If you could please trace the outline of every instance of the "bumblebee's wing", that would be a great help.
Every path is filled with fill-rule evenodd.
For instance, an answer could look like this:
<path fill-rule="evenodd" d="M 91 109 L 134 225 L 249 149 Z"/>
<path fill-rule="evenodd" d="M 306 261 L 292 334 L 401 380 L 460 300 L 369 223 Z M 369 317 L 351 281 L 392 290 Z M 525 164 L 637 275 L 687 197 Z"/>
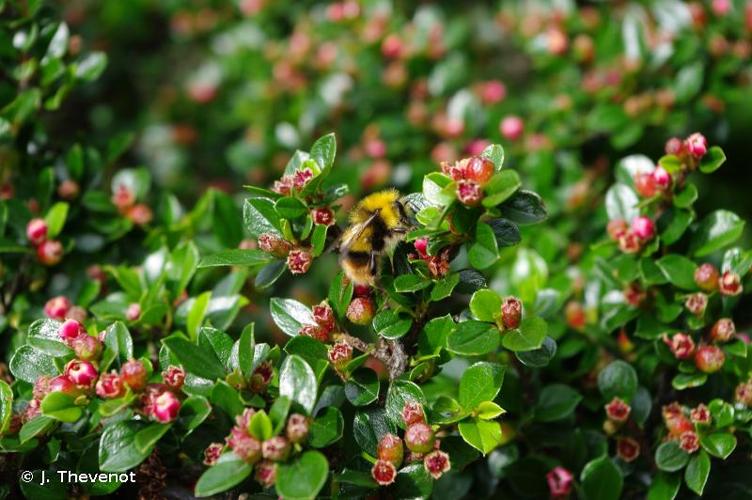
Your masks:
<path fill-rule="evenodd" d="M 351 246 L 360 238 L 366 229 L 378 215 L 376 212 L 367 219 L 364 222 L 350 226 L 344 231 L 340 239 L 338 247 L 341 254 L 346 254 Z"/>

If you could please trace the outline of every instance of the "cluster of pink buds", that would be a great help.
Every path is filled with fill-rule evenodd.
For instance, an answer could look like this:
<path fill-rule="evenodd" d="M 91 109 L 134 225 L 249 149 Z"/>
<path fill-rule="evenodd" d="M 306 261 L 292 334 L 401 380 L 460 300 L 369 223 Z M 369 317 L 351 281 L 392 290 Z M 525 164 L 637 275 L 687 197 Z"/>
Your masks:
<path fill-rule="evenodd" d="M 704 263 L 697 268 L 694 275 L 694 279 L 697 286 L 705 292 L 710 293 L 717 291 L 722 295 L 727 296 L 735 296 L 741 294 L 743 290 L 741 280 L 741 276 L 737 273 L 730 270 L 725 271 L 721 274 L 716 267 L 709 263 Z"/>
<path fill-rule="evenodd" d="M 551 470 L 546 474 L 546 479 L 550 494 L 550 498 L 553 500 L 564 500 L 568 498 L 572 490 L 574 476 L 569 470 L 561 466 L 557 466 Z"/>
<path fill-rule="evenodd" d="M 483 192 L 482 187 L 488 182 L 495 172 L 495 164 L 489 159 L 482 156 L 474 156 L 469 158 L 464 159 L 451 163 L 445 162 L 441 164 L 441 170 L 456 182 L 456 193 L 457 197 L 461 203 L 467 206 L 477 206 L 483 197 Z"/>
<path fill-rule="evenodd" d="M 97 337 L 89 335 L 81 323 L 75 319 L 68 319 L 59 326 L 58 335 L 62 341 L 72 348 L 78 359 L 89 361 L 93 361 L 99 358 L 102 351 L 102 341 Z"/>
<path fill-rule="evenodd" d="M 450 265 L 450 255 L 451 249 L 450 247 L 446 247 L 439 251 L 439 253 L 435 255 L 428 255 L 428 238 L 421 238 L 416 240 L 413 245 L 418 254 L 413 257 L 423 260 L 426 264 L 430 273 L 433 278 L 440 278 L 444 276 L 448 273 Z"/>
<path fill-rule="evenodd" d="M 672 178 L 669 172 L 659 165 L 652 172 L 641 172 L 636 174 L 633 179 L 636 191 L 641 196 L 645 198 L 651 198 L 659 194 L 668 192 L 672 184 Z"/>
<path fill-rule="evenodd" d="M 672 440 L 677 440 L 681 448 L 688 453 L 695 453 L 699 448 L 699 439 L 692 421 L 699 424 L 704 425 L 710 422 L 710 416 L 705 406 L 701 405 L 690 412 L 689 409 L 676 402 L 674 402 L 662 408 L 662 416 L 668 432 L 667 439 Z M 687 417 L 688 412 L 692 417 Z"/>
<path fill-rule="evenodd" d="M 315 324 L 310 324 L 302 325 L 299 332 L 300 334 L 314 338 L 322 342 L 328 342 L 336 328 L 336 323 L 333 309 L 325 300 L 319 304 L 312 307 L 312 316 Z"/>
<path fill-rule="evenodd" d="M 405 459 L 405 446 L 408 450 L 407 462 L 422 461 L 425 469 L 435 480 L 451 469 L 451 462 L 448 454 L 440 450 L 440 441 L 436 439 L 433 429 L 427 424 L 423 408 L 420 403 L 413 401 L 408 401 L 403 408 L 402 417 L 406 427 L 404 438 L 400 439 L 396 434 L 388 433 L 383 435 L 377 447 L 377 459 L 371 470 L 372 477 L 379 485 L 384 486 L 391 484 L 395 481 L 398 469 Z"/>
<path fill-rule="evenodd" d="M 153 215 L 151 208 L 144 203 L 137 203 L 136 196 L 129 186 L 124 184 L 120 184 L 114 188 L 111 200 L 120 213 L 136 225 L 143 226 L 151 222 Z"/>
<path fill-rule="evenodd" d="M 375 312 L 375 307 L 369 286 L 356 285 L 354 288 L 354 296 L 348 306 L 346 313 L 347 319 L 354 324 L 359 325 L 369 325 L 374 316 Z"/>
<path fill-rule="evenodd" d="M 35 218 L 28 222 L 26 229 L 26 236 L 31 245 L 35 247 L 38 261 L 42 264 L 48 266 L 54 266 L 62 260 L 64 250 L 61 242 L 57 240 L 48 240 L 48 227 L 46 221 L 40 218 Z"/>
<path fill-rule="evenodd" d="M 617 242 L 622 252 L 629 254 L 637 253 L 643 248 L 644 244 L 653 239 L 655 235 L 655 225 L 652 219 L 646 216 L 639 216 L 634 218 L 629 226 L 624 220 L 618 219 L 614 219 L 608 223 L 607 230 L 609 236 L 613 241 Z"/>
<path fill-rule="evenodd" d="M 292 274 L 305 274 L 309 269 L 313 260 L 313 255 L 310 248 L 304 247 L 295 247 L 278 234 L 270 233 L 262 233 L 258 239 L 258 246 L 261 250 L 279 258 L 286 258 L 287 267 Z M 316 223 L 322 223 L 322 216 L 318 215 L 319 219 Z M 332 218 L 330 224 L 333 224 L 333 215 Z"/>
<path fill-rule="evenodd" d="M 61 321 L 68 319 L 73 319 L 79 322 L 83 322 L 87 316 L 86 310 L 81 307 L 73 305 L 67 297 L 63 296 L 58 296 L 48 300 L 43 309 L 46 316 L 51 319 Z"/>
<path fill-rule="evenodd" d="M 675 137 L 668 140 L 665 147 L 666 153 L 678 156 L 681 158 L 692 158 L 696 160 L 702 158 L 708 152 L 708 143 L 706 138 L 701 133 L 697 132 L 687 137 L 683 141 Z"/>
<path fill-rule="evenodd" d="M 275 181 L 272 188 L 273 191 L 281 195 L 286 196 L 290 195 L 294 191 L 300 191 L 312 180 L 314 176 L 313 172 L 310 168 L 306 167 L 296 171 L 292 174 L 286 175 L 279 180 Z"/>

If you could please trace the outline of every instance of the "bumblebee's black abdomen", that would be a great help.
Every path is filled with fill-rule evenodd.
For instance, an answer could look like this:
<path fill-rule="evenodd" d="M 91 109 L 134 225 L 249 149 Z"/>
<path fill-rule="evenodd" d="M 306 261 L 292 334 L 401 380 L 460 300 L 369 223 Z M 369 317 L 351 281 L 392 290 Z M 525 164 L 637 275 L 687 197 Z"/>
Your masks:
<path fill-rule="evenodd" d="M 365 266 L 369 265 L 370 257 L 369 253 L 356 251 L 354 252 L 351 251 L 346 254 L 347 259 L 353 263 L 353 265 L 360 266 Z"/>
<path fill-rule="evenodd" d="M 389 233 L 389 232 L 383 220 L 379 217 L 375 217 L 371 223 L 372 229 L 370 240 L 371 245 L 374 251 L 379 252 L 384 250 L 386 243 L 386 239 Z"/>

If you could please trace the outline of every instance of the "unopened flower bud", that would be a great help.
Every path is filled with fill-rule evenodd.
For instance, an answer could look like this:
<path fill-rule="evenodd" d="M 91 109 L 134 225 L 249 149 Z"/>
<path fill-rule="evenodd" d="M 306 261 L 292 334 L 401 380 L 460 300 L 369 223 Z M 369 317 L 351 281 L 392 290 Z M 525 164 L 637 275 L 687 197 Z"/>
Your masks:
<path fill-rule="evenodd" d="M 635 217 L 632 221 L 631 229 L 638 238 L 645 241 L 649 240 L 653 238 L 655 234 L 655 226 L 653 221 L 648 217 L 644 216 Z"/>
<path fill-rule="evenodd" d="M 607 232 L 611 240 L 617 241 L 627 232 L 628 228 L 626 221 L 619 219 L 615 219 L 610 221 L 607 225 Z"/>
<path fill-rule="evenodd" d="M 255 469 L 255 474 L 254 476 L 255 480 L 265 488 L 270 488 L 276 483 L 276 472 L 277 464 L 268 460 L 264 460 L 256 464 Z"/>
<path fill-rule="evenodd" d="M 70 342 L 81 334 L 86 332 L 83 327 L 78 321 L 72 319 L 68 319 L 62 323 L 58 331 L 59 336 L 62 340 L 66 342 Z"/>
<path fill-rule="evenodd" d="M 56 240 L 49 240 L 41 243 L 37 248 L 37 257 L 40 263 L 47 266 L 53 266 L 59 263 L 62 259 L 64 252 L 62 244 Z"/>
<path fill-rule="evenodd" d="M 387 461 L 392 463 L 395 467 L 399 467 L 402 463 L 404 456 L 404 450 L 402 441 L 397 435 L 390 433 L 385 433 L 382 437 L 378 444 L 377 451 L 377 455 L 378 459 Z"/>
<path fill-rule="evenodd" d="M 83 333 L 72 340 L 70 344 L 77 358 L 82 360 L 89 361 L 98 359 L 102 351 L 102 342 L 96 337 Z"/>
<path fill-rule="evenodd" d="M 426 421 L 424 410 L 422 404 L 416 401 L 410 400 L 411 401 L 406 401 L 401 412 L 402 419 L 406 426 L 408 427 L 416 423 L 425 423 Z"/>
<path fill-rule="evenodd" d="M 689 312 L 697 316 L 702 316 L 707 306 L 708 298 L 705 294 L 701 292 L 697 292 L 688 296 L 685 302 L 685 306 Z"/>
<path fill-rule="evenodd" d="M 488 158 L 480 156 L 474 156 L 469 159 L 465 167 L 466 178 L 481 185 L 485 185 L 493 175 L 495 172 L 495 164 Z"/>
<path fill-rule="evenodd" d="M 501 134 L 506 140 L 514 141 L 518 139 L 522 136 L 524 129 L 524 122 L 519 116 L 507 116 L 500 122 L 499 129 Z"/>
<path fill-rule="evenodd" d="M 631 412 L 631 407 L 621 399 L 615 396 L 604 408 L 609 419 L 615 422 L 621 423 L 627 420 Z"/>
<path fill-rule="evenodd" d="M 414 452 L 423 453 L 427 453 L 433 450 L 435 437 L 433 431 L 430 426 L 422 422 L 417 422 L 408 426 L 404 438 L 407 448 Z"/>
<path fill-rule="evenodd" d="M 372 299 L 369 297 L 354 297 L 351 301 L 347 309 L 346 314 L 348 320 L 357 325 L 368 325 L 374 317 L 374 307 Z"/>
<path fill-rule="evenodd" d="M 517 297 L 509 296 L 504 299 L 501 306 L 501 317 L 502 323 L 505 329 L 515 329 L 519 327 L 522 313 L 522 303 Z"/>
<path fill-rule="evenodd" d="M 65 394 L 74 395 L 78 395 L 80 392 L 80 390 L 74 382 L 64 375 L 59 376 L 55 377 L 50 380 L 47 388 L 49 393 L 56 392 L 61 392 Z"/>
<path fill-rule="evenodd" d="M 165 384 L 171 388 L 175 390 L 181 389 L 184 383 L 186 375 L 185 371 L 182 367 L 178 366 L 170 365 L 166 370 L 162 372 L 162 377 Z"/>
<path fill-rule="evenodd" d="M 44 313 L 48 318 L 61 321 L 65 319 L 72 305 L 69 299 L 64 296 L 57 296 L 47 301 L 44 307 Z"/>
<path fill-rule="evenodd" d="M 630 229 L 626 231 L 619 237 L 618 242 L 619 247 L 621 251 L 627 254 L 633 254 L 639 252 L 641 248 L 641 243 L 640 239 L 635 232 Z"/>
<path fill-rule="evenodd" d="M 96 384 L 95 388 L 97 396 L 98 396 L 104 399 L 112 399 L 124 395 L 125 391 L 121 378 L 114 370 L 110 373 L 106 373 L 102 374 Z"/>
<path fill-rule="evenodd" d="M 287 256 L 291 248 L 291 244 L 281 237 L 272 233 L 264 233 L 258 236 L 258 247 L 263 251 L 277 257 L 283 257 Z"/>
<path fill-rule="evenodd" d="M 147 378 L 147 374 L 146 369 L 141 361 L 132 358 L 121 366 L 120 375 L 123 382 L 134 391 L 140 391 L 146 386 Z"/>
<path fill-rule="evenodd" d="M 90 362 L 81 360 L 73 359 L 65 367 L 64 375 L 79 387 L 89 388 L 93 386 L 97 379 L 98 375 L 98 371 Z"/>
<path fill-rule="evenodd" d="M 80 187 L 78 183 L 71 179 L 66 179 L 58 186 L 57 193 L 59 197 L 65 200 L 72 200 L 79 196 L 80 191 Z"/>
<path fill-rule="evenodd" d="M 112 202 L 121 212 L 125 212 L 127 208 L 131 207 L 135 203 L 136 197 L 134 192 L 130 188 L 123 184 L 121 184 L 116 187 L 112 196 Z"/>
<path fill-rule="evenodd" d="M 728 342 L 736 333 L 735 325 L 732 319 L 728 318 L 720 318 L 712 327 L 710 335 L 711 339 L 716 342 Z"/>
<path fill-rule="evenodd" d="M 338 370 L 342 370 L 352 360 L 353 348 L 346 342 L 342 341 L 338 341 L 328 349 L 328 356 L 329 362 Z"/>
<path fill-rule="evenodd" d="M 287 438 L 291 443 L 295 444 L 304 442 L 308 437 L 310 426 L 309 419 L 304 415 L 297 413 L 293 413 L 288 418 L 286 426 L 286 431 L 285 433 Z"/>
<path fill-rule="evenodd" d="M 690 335 L 683 333 L 677 333 L 671 337 L 665 336 L 663 338 L 665 344 L 669 347 L 676 359 L 682 360 L 691 358 L 694 353 L 695 347 L 695 343 Z"/>
<path fill-rule="evenodd" d="M 330 208 L 326 207 L 320 207 L 312 210 L 311 214 L 314 224 L 329 226 L 334 225 L 334 212 Z"/>
<path fill-rule="evenodd" d="M 570 471 L 561 466 L 557 466 L 546 474 L 546 478 L 551 498 L 559 500 L 567 498 L 571 493 L 573 481 L 573 476 Z"/>
<path fill-rule="evenodd" d="M 700 445 L 699 438 L 694 431 L 688 431 L 681 434 L 680 439 L 680 445 L 681 449 L 690 454 L 694 453 L 699 449 Z"/>
<path fill-rule="evenodd" d="M 249 435 L 246 428 L 236 426 L 231 429 L 231 433 L 226 439 L 227 444 L 238 457 L 249 464 L 253 464 L 259 461 L 262 455 L 261 446 L 261 442 Z"/>
<path fill-rule="evenodd" d="M 251 376 L 250 385 L 250 390 L 255 393 L 261 393 L 265 391 L 269 385 L 273 376 L 273 366 L 271 362 L 267 360 L 258 365 Z"/>
<path fill-rule="evenodd" d="M 127 308 L 125 316 L 128 321 L 136 321 L 140 318 L 141 314 L 141 306 L 137 303 L 131 303 Z"/>
<path fill-rule="evenodd" d="M 374 480 L 381 486 L 386 486 L 394 483 L 397 473 L 396 467 L 391 462 L 384 460 L 377 460 L 371 470 L 371 474 Z"/>
<path fill-rule="evenodd" d="M 143 226 L 149 224 L 153 218 L 153 213 L 151 209 L 147 204 L 139 203 L 129 208 L 127 212 L 127 218 L 135 224 L 139 226 Z"/>
<path fill-rule="evenodd" d="M 719 285 L 719 290 L 722 295 L 731 296 L 739 295 L 743 289 L 740 276 L 736 273 L 732 271 L 725 271 L 721 276 L 718 283 Z"/>
<path fill-rule="evenodd" d="M 694 133 L 687 138 L 684 143 L 684 149 L 691 155 L 696 158 L 701 158 L 707 153 L 708 147 L 706 138 L 702 134 L 698 133 Z"/>
<path fill-rule="evenodd" d="M 645 198 L 652 198 L 657 192 L 658 188 L 655 177 L 649 172 L 643 172 L 637 174 L 634 179 L 635 191 L 641 196 Z"/>
<path fill-rule="evenodd" d="M 318 305 L 312 307 L 313 320 L 321 327 L 330 332 L 334 329 L 335 323 L 334 311 L 327 302 L 323 302 Z"/>
<path fill-rule="evenodd" d="M 705 405 L 701 403 L 690 412 L 690 418 L 693 423 L 700 425 L 709 425 L 711 421 L 711 416 L 709 408 Z"/>
<path fill-rule="evenodd" d="M 718 346 L 706 345 L 698 348 L 695 354 L 695 366 L 701 371 L 705 373 L 714 373 L 721 369 L 725 361 L 725 354 Z"/>
<path fill-rule="evenodd" d="M 297 248 L 290 251 L 287 257 L 287 265 L 292 274 L 303 274 L 307 272 L 313 260 L 313 256 L 308 249 Z"/>
<path fill-rule="evenodd" d="M 302 325 L 299 331 L 299 335 L 307 336 L 313 338 L 322 342 L 329 342 L 329 331 L 317 324 L 318 325 Z"/>
<path fill-rule="evenodd" d="M 666 142 L 665 146 L 665 150 L 666 154 L 671 155 L 680 155 L 683 150 L 683 144 L 681 140 L 677 137 L 672 137 Z"/>
<path fill-rule="evenodd" d="M 209 445 L 204 451 L 204 456 L 203 463 L 208 466 L 216 464 L 224 449 L 224 444 L 214 442 Z"/>
<path fill-rule="evenodd" d="M 752 380 L 748 380 L 748 381 L 740 383 L 735 389 L 734 396 L 735 394 L 735 401 L 743 405 L 748 407 L 752 407 Z"/>
<path fill-rule="evenodd" d="M 584 307 L 579 301 L 569 301 L 565 307 L 565 318 L 568 325 L 572 328 L 577 330 L 581 330 L 585 327 L 587 318 Z"/>
<path fill-rule="evenodd" d="M 26 235 L 28 240 L 32 245 L 37 246 L 41 245 L 47 239 L 48 227 L 46 221 L 40 218 L 35 218 L 28 222 L 26 229 Z"/>
<path fill-rule="evenodd" d="M 712 292 L 718 289 L 720 276 L 718 271 L 715 266 L 709 263 L 704 263 L 695 270 L 694 277 L 695 282 L 699 288 L 706 292 Z"/>
<path fill-rule="evenodd" d="M 625 462 L 629 463 L 635 460 L 640 455 L 640 444 L 635 440 L 629 437 L 617 438 L 617 444 L 616 448 L 618 457 Z"/>
<path fill-rule="evenodd" d="M 661 166 L 657 166 L 653 173 L 653 177 L 655 180 L 656 185 L 659 190 L 664 191 L 668 189 L 671 185 L 672 179 L 670 173 L 666 169 Z"/>
<path fill-rule="evenodd" d="M 284 461 L 287 459 L 290 451 L 290 444 L 286 438 L 281 436 L 275 436 L 262 442 L 262 454 L 264 458 L 275 462 Z"/>
<path fill-rule="evenodd" d="M 180 401 L 174 393 L 168 390 L 165 390 L 154 399 L 151 415 L 154 420 L 161 423 L 168 423 L 174 421 L 177 417 L 179 413 L 181 405 Z"/>
<path fill-rule="evenodd" d="M 435 479 L 439 479 L 444 473 L 449 471 L 451 467 L 450 459 L 448 454 L 440 450 L 435 450 L 426 455 L 423 460 L 425 470 Z"/>
<path fill-rule="evenodd" d="M 413 242 L 414 247 L 418 253 L 419 257 L 424 258 L 428 257 L 427 247 L 428 245 L 428 238 L 419 238 Z"/>
<path fill-rule="evenodd" d="M 662 415 L 664 422 L 671 437 L 678 437 L 685 432 L 693 429 L 693 425 L 685 416 L 683 407 L 674 401 L 673 403 L 667 405 L 662 408 Z"/>

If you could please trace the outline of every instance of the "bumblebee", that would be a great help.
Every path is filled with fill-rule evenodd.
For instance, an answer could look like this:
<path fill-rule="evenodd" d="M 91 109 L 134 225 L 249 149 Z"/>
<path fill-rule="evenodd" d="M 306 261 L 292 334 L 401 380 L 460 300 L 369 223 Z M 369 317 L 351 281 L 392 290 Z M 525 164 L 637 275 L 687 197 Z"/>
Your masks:
<path fill-rule="evenodd" d="M 339 245 L 341 265 L 346 275 L 354 284 L 374 286 L 380 271 L 381 257 L 386 254 L 391 254 L 395 247 L 404 237 L 411 225 L 404 206 L 400 199 L 400 193 L 395 190 L 386 190 L 369 195 L 361 200 L 351 213 L 349 219 L 350 225 L 344 230 Z"/>

